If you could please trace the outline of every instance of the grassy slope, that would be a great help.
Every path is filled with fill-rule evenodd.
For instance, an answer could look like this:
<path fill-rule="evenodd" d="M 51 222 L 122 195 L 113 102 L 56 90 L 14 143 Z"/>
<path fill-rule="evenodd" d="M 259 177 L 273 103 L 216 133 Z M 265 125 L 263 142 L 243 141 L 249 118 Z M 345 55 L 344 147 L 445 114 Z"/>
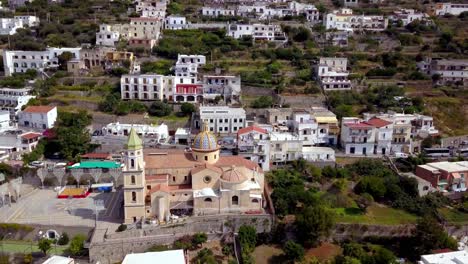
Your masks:
<path fill-rule="evenodd" d="M 415 223 L 418 217 L 403 211 L 387 207 L 383 207 L 375 205 L 371 205 L 367 210 L 367 214 L 362 214 L 360 209 L 355 207 L 353 208 L 339 208 L 335 209 L 337 216 L 337 222 L 346 223 L 373 224 L 390 225 L 394 225 Z"/>

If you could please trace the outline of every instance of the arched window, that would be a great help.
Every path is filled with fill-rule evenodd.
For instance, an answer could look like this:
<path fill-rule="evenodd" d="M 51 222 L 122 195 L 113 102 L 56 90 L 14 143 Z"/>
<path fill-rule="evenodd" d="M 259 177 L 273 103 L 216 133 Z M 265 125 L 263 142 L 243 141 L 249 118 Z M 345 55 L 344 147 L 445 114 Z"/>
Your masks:
<path fill-rule="evenodd" d="M 252 199 L 252 203 L 259 203 L 259 200 L 257 199 Z"/>
<path fill-rule="evenodd" d="M 132 202 L 136 202 L 136 192 L 132 192 Z"/>
<path fill-rule="evenodd" d="M 130 167 L 133 168 L 135 167 L 135 161 L 136 160 L 132 159 L 130 161 Z"/>
<path fill-rule="evenodd" d="M 135 184 L 136 183 L 136 179 L 134 175 L 131 175 L 131 184 Z"/>
<path fill-rule="evenodd" d="M 212 199 L 210 198 L 205 198 L 204 201 L 206 203 L 211 203 L 212 201 Z"/>
<path fill-rule="evenodd" d="M 232 205 L 238 205 L 239 203 L 239 197 L 237 196 L 233 196 L 232 199 Z"/>

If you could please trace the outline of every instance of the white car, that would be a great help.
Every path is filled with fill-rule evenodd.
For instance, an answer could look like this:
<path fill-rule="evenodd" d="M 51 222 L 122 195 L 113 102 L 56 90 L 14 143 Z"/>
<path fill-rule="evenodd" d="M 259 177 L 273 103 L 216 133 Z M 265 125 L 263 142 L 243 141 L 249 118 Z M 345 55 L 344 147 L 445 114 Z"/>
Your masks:
<path fill-rule="evenodd" d="M 56 168 L 62 168 L 68 165 L 66 164 L 68 163 L 61 162 L 59 163 L 57 163 L 53 166 Z"/>
<path fill-rule="evenodd" d="M 44 162 L 42 161 L 33 161 L 28 165 L 35 167 L 44 167 Z"/>
<path fill-rule="evenodd" d="M 398 158 L 408 158 L 409 156 L 408 154 L 400 152 L 396 152 L 398 153 L 395 153 L 395 157 Z"/>

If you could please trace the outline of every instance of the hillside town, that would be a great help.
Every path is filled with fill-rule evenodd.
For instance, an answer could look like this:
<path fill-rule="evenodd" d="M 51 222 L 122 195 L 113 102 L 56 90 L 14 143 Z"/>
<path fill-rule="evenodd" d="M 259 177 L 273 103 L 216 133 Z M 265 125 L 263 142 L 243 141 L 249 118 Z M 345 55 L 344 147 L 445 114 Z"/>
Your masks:
<path fill-rule="evenodd" d="M 9 0 L 0 2 L 0 48 L 3 63 L 0 72 L 0 263 L 95 264 L 126 263 L 221 264 L 244 263 L 382 264 L 401 263 L 435 264 L 468 263 L 468 2 L 457 0 L 449 2 L 430 0 L 308 0 Z"/>

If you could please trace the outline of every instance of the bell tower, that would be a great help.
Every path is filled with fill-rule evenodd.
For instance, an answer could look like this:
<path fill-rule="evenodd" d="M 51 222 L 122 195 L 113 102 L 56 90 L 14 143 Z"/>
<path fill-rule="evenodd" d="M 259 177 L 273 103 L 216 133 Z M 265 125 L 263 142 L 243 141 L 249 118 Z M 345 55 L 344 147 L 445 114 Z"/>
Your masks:
<path fill-rule="evenodd" d="M 145 166 L 143 150 L 143 142 L 133 127 L 130 131 L 124 155 L 124 165 L 123 169 L 124 185 L 124 222 L 127 224 L 133 223 L 140 220 L 146 216 L 145 209 Z"/>

